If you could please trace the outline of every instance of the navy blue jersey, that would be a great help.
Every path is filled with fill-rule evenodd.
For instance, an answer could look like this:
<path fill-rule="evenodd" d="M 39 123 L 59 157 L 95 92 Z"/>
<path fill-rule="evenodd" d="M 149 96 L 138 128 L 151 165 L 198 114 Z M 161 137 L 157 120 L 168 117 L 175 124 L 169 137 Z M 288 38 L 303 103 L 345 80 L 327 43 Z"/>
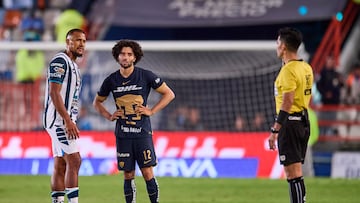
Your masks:
<path fill-rule="evenodd" d="M 156 89 L 160 87 L 164 81 L 152 72 L 135 66 L 133 73 L 129 77 L 125 78 L 121 75 L 119 70 L 109 75 L 104 81 L 97 96 L 105 97 L 109 96 L 110 92 L 112 93 L 117 109 L 121 109 L 125 115 L 116 121 L 115 135 L 119 137 L 136 137 L 151 136 L 152 132 L 150 120 L 149 116 L 137 114 L 135 112 L 136 105 L 147 105 L 147 101 L 151 88 Z"/>

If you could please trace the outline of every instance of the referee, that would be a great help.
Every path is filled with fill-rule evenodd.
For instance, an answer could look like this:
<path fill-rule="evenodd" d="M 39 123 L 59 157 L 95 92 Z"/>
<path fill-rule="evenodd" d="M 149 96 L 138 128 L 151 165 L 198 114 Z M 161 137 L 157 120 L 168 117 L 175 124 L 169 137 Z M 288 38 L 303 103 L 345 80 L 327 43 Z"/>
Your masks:
<path fill-rule="evenodd" d="M 283 166 L 289 186 L 290 203 L 302 203 L 306 202 L 306 193 L 302 170 L 302 165 L 304 162 L 310 132 L 308 115 L 307 111 L 311 96 L 311 90 L 313 82 L 313 72 L 311 66 L 303 60 L 298 58 L 297 53 L 298 48 L 302 42 L 302 35 L 297 29 L 286 27 L 278 30 L 277 47 L 277 56 L 282 59 L 283 65 L 275 81 L 275 86 L 274 91 L 277 117 L 271 129 L 271 133 L 269 139 L 269 146 L 271 150 L 275 150 L 276 146 L 275 142 L 277 139 L 280 162 Z"/>

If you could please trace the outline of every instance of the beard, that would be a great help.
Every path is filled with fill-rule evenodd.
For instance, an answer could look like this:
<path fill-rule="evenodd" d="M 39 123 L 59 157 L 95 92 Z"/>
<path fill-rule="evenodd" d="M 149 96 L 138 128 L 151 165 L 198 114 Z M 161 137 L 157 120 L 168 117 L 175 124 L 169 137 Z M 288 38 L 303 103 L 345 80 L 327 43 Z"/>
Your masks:
<path fill-rule="evenodd" d="M 84 54 L 74 51 L 72 51 L 73 57 L 74 55 L 77 59 L 77 57 L 82 57 L 83 55 Z"/>
<path fill-rule="evenodd" d="M 133 66 L 133 63 L 132 63 L 122 62 L 124 63 L 120 63 L 120 66 L 125 69 L 127 69 Z"/>

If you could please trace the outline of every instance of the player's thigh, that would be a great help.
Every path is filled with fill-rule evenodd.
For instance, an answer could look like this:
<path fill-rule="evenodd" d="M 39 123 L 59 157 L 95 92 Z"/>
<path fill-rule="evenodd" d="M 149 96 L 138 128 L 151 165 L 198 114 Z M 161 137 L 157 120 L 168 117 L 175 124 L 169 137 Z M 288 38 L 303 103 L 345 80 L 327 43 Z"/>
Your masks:
<path fill-rule="evenodd" d="M 155 166 L 157 163 L 157 158 L 156 156 L 153 142 L 152 137 L 143 137 L 145 138 L 140 138 L 136 140 L 135 145 L 135 155 L 137 163 L 139 167 L 139 168 L 150 167 Z"/>
<path fill-rule="evenodd" d="M 144 167 L 140 169 L 143 177 L 146 181 L 149 181 L 150 180 L 154 177 L 153 168 L 152 166 L 148 167 Z"/>
<path fill-rule="evenodd" d="M 51 128 L 47 128 L 46 130 L 50 137 L 51 137 L 52 147 L 53 156 L 56 157 L 63 157 L 64 153 L 69 154 L 71 154 L 79 152 L 77 142 L 77 140 L 73 139 L 68 139 L 68 135 L 66 133 L 65 126 L 63 125 L 55 125 Z"/>
<path fill-rule="evenodd" d="M 119 170 L 124 171 L 131 171 L 135 170 L 135 158 L 133 146 L 133 139 L 129 139 L 119 138 L 117 136 L 116 140 L 117 156 L 117 166 Z"/>

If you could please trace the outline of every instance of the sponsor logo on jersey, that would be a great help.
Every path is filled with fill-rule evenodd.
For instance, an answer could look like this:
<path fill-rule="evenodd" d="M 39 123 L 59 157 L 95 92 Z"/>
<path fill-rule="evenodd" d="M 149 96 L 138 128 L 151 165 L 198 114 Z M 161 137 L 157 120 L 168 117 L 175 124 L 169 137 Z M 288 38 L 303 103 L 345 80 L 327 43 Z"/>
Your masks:
<path fill-rule="evenodd" d="M 49 65 L 52 66 L 61 67 L 61 68 L 65 65 L 61 63 L 56 63 L 54 62 Z"/>
<path fill-rule="evenodd" d="M 117 153 L 117 156 L 120 157 L 130 157 L 130 153 Z"/>
<path fill-rule="evenodd" d="M 130 91 L 139 90 L 143 88 L 141 87 L 136 86 L 138 85 L 131 85 L 127 86 L 117 87 L 117 89 L 113 91 L 116 92 L 126 92 Z"/>
<path fill-rule="evenodd" d="M 140 127 L 141 128 L 129 127 L 121 126 L 121 130 L 126 133 L 141 133 L 142 128 Z M 135 126 L 135 124 L 137 123 L 133 122 Z"/>
<path fill-rule="evenodd" d="M 62 74 L 58 73 L 51 73 L 48 75 L 52 78 L 61 78 L 62 76 Z"/>

